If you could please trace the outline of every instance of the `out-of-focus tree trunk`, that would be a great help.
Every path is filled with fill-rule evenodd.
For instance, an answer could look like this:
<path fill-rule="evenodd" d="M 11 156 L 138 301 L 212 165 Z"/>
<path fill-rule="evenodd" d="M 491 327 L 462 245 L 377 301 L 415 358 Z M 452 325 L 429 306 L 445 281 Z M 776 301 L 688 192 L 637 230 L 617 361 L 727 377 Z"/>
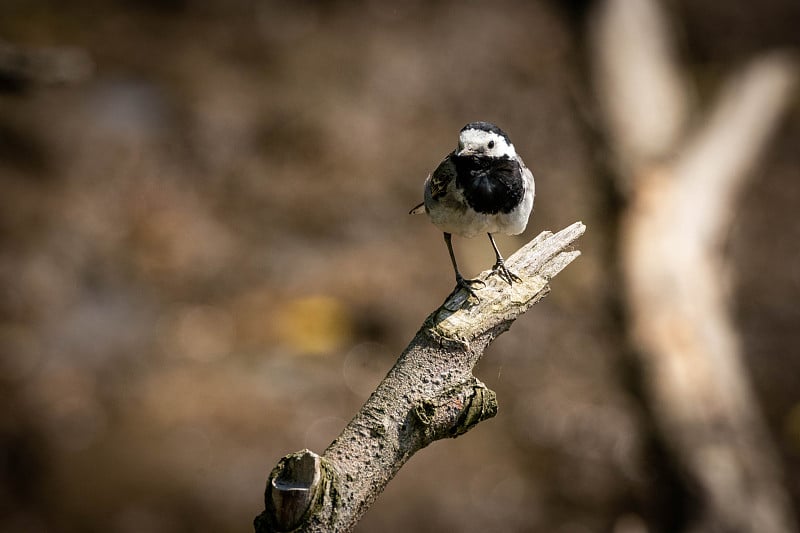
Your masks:
<path fill-rule="evenodd" d="M 632 342 L 641 362 L 649 402 L 664 441 L 698 494 L 694 495 L 699 513 L 687 527 L 691 531 L 784 532 L 797 531 L 771 442 L 741 360 L 740 343 L 731 316 L 723 245 L 745 182 L 790 99 L 795 77 L 794 66 L 789 58 L 775 54 L 757 58 L 729 79 L 702 121 L 687 121 L 692 104 L 685 74 L 678 63 L 666 17 L 654 0 L 610 0 L 601 2 L 591 18 L 590 35 L 593 74 L 623 190 L 629 200 L 621 222 L 621 259 Z"/>

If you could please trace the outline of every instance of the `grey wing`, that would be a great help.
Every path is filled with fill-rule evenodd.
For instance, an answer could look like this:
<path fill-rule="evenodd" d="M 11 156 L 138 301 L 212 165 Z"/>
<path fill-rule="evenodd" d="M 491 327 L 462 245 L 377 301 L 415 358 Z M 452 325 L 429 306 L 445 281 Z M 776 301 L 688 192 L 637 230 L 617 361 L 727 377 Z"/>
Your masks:
<path fill-rule="evenodd" d="M 525 183 L 528 192 L 533 198 L 535 195 L 535 182 L 533 174 L 531 170 L 526 166 L 522 162 L 522 171 L 523 179 Z"/>
<path fill-rule="evenodd" d="M 454 181 L 456 177 L 456 168 L 452 158 L 452 153 L 440 163 L 440 164 L 434 171 L 429 180 L 428 186 L 430 191 L 431 198 L 438 201 L 446 192 L 450 183 Z"/>

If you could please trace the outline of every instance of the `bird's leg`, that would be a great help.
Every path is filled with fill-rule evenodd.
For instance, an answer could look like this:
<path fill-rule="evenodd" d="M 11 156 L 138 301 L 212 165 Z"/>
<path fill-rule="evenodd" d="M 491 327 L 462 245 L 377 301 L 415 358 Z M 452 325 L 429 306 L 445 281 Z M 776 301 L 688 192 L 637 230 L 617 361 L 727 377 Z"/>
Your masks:
<path fill-rule="evenodd" d="M 509 283 L 509 285 L 512 285 L 514 281 L 521 282 L 522 280 L 515 274 L 509 270 L 506 266 L 503 258 L 495 242 L 492 234 L 488 232 L 488 236 L 493 247 L 496 257 L 496 262 L 492 269 L 494 273 L 498 274 L 501 278 Z"/>
<path fill-rule="evenodd" d="M 451 234 L 444 232 L 444 238 L 447 245 L 452 264 L 455 272 L 456 280 L 456 291 L 459 287 L 464 289 L 473 296 L 478 297 L 472 286 L 476 284 L 486 285 L 483 281 L 478 279 L 465 279 L 459 272 L 451 241 Z"/>

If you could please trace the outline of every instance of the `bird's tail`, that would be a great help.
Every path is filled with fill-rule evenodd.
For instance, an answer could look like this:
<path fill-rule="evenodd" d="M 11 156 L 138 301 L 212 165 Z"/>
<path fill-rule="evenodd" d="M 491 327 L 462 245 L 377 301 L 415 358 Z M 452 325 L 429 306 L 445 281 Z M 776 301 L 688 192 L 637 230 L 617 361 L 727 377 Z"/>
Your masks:
<path fill-rule="evenodd" d="M 410 213 L 408 214 L 421 214 L 425 213 L 425 209 L 424 202 L 416 206 L 408 212 Z"/>

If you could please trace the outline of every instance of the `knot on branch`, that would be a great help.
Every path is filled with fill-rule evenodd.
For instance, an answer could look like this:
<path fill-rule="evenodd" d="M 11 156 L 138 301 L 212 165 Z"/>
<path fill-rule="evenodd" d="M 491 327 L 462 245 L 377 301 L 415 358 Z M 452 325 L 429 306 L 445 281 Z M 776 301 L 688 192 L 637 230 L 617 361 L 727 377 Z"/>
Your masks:
<path fill-rule="evenodd" d="M 446 437 L 454 438 L 464 434 L 480 422 L 496 415 L 498 407 L 496 393 L 488 388 L 476 378 L 471 379 L 446 390 L 433 398 L 427 398 L 417 402 L 411 412 L 416 420 L 420 424 L 426 443 Z"/>
<path fill-rule="evenodd" d="M 270 474 L 265 492 L 265 510 L 254 521 L 256 533 L 279 532 L 289 532 L 298 530 L 321 503 L 326 493 L 333 495 L 335 484 L 334 480 L 335 472 L 320 456 L 307 449 L 283 457 Z"/>

